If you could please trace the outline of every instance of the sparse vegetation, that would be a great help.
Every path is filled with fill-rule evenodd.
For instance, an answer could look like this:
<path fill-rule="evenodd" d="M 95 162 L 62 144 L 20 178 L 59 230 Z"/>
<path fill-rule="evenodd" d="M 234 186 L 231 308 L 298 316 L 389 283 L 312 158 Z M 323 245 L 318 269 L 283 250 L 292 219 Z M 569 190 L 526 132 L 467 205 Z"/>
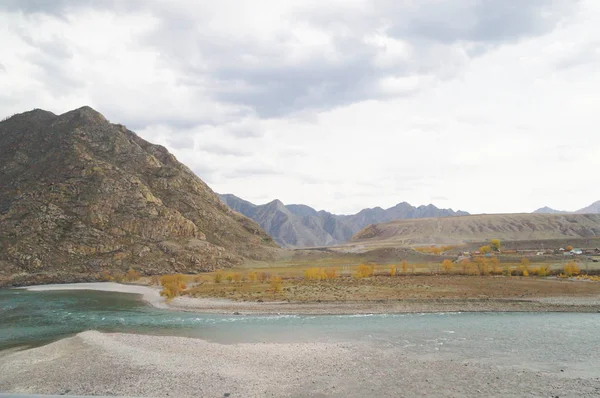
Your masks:
<path fill-rule="evenodd" d="M 129 282 L 133 282 L 138 280 L 139 278 L 140 280 L 141 275 L 139 272 L 131 268 L 130 268 L 127 273 L 125 277 L 125 279 Z"/>

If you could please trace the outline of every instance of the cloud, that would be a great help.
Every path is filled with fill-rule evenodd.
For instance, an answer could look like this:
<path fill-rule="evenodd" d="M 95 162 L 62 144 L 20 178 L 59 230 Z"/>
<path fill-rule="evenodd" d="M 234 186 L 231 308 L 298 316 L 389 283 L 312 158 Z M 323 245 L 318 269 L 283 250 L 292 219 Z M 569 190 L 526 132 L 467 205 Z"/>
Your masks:
<path fill-rule="evenodd" d="M 249 200 L 279 198 L 287 203 L 302 203 L 339 213 L 350 213 L 365 207 L 388 207 L 405 200 L 417 205 L 444 197 L 444 205 L 475 212 L 512 211 L 541 207 L 549 196 L 559 208 L 582 208 L 600 197 L 591 187 L 600 185 L 597 177 L 581 171 L 598 169 L 597 108 L 600 93 L 599 6 L 594 0 L 505 2 L 489 0 L 402 1 L 382 0 L 329 1 L 303 0 L 248 2 L 226 0 L 219 2 L 197 1 L 13 1 L 0 2 L 0 45 L 3 49 L 0 72 L 0 114 L 7 115 L 37 107 L 61 113 L 88 103 L 114 122 L 122 123 L 148 140 L 164 145 L 219 192 L 232 192 Z M 566 196 L 558 181 L 567 181 L 577 195 Z M 498 189 L 498 180 L 511 186 L 510 190 Z"/>

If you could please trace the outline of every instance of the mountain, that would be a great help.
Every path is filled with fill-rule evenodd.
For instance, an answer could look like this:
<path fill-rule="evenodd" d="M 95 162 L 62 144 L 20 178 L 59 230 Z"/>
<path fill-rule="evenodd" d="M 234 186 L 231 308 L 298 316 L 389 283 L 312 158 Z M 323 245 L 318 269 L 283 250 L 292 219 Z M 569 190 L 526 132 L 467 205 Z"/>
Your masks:
<path fill-rule="evenodd" d="M 275 243 L 255 222 L 225 206 L 208 186 L 163 147 L 149 143 L 121 125 L 109 123 L 101 114 L 87 106 L 58 116 L 50 112 L 37 110 L 19 114 L 0 122 L 0 214 L 0 282 L 21 283 L 94 279 L 103 271 L 126 271 L 130 266 L 145 273 L 194 272 L 241 264 L 246 258 L 270 259 L 277 250 Z"/>
<path fill-rule="evenodd" d="M 600 201 L 597 201 L 592 204 L 591 205 L 576 211 L 575 213 L 580 214 L 600 214 Z"/>
<path fill-rule="evenodd" d="M 592 203 L 591 205 L 573 212 L 569 211 L 565 211 L 557 210 L 547 207 L 543 207 L 534 211 L 533 213 L 544 214 L 600 214 L 600 201 Z"/>
<path fill-rule="evenodd" d="M 532 213 L 537 214 L 569 214 L 569 212 L 560 210 L 556 210 L 546 206 L 533 211 L 535 212 Z"/>
<path fill-rule="evenodd" d="M 372 225 L 360 231 L 352 238 L 351 242 L 372 246 L 396 246 L 442 244 L 458 244 L 470 242 L 480 242 L 496 238 L 509 241 L 557 239 L 568 238 L 587 238 L 600 236 L 600 215 L 592 214 L 581 215 L 577 214 L 494 214 L 490 215 L 475 215 L 455 217 L 403 220 L 399 220 L 381 224 Z"/>
<path fill-rule="evenodd" d="M 388 209 L 376 208 L 362 210 L 358 213 L 353 215 L 337 215 L 324 211 L 318 211 L 308 206 L 300 204 L 284 205 L 281 201 L 277 200 L 264 205 L 256 205 L 230 194 L 219 196 L 224 203 L 234 210 L 256 221 L 276 242 L 285 247 L 309 247 L 334 245 L 348 241 L 353 235 L 368 225 L 400 219 L 455 216 L 469 214 L 461 211 L 455 212 L 450 209 L 439 209 L 432 205 L 415 207 L 405 202 Z"/>

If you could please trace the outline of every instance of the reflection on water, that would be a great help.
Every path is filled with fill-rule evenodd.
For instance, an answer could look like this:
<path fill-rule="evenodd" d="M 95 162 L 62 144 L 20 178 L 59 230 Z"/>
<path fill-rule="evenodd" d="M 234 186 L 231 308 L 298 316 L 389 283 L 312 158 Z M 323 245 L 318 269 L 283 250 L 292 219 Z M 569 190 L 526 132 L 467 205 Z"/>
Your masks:
<path fill-rule="evenodd" d="M 85 330 L 145 333 L 195 337 L 226 344 L 237 343 L 270 342 L 360 341 L 383 346 L 398 347 L 423 359 L 445 356 L 513 365 L 542 369 L 559 365 L 581 372 L 591 371 L 597 373 L 600 366 L 600 345 L 597 340 L 600 329 L 600 314 L 540 313 L 463 313 L 315 316 L 280 315 L 260 316 L 217 315 L 179 312 L 156 309 L 137 299 L 136 295 L 90 291 L 65 291 L 31 292 L 23 290 L 0 290 L 0 349 L 43 344 Z"/>

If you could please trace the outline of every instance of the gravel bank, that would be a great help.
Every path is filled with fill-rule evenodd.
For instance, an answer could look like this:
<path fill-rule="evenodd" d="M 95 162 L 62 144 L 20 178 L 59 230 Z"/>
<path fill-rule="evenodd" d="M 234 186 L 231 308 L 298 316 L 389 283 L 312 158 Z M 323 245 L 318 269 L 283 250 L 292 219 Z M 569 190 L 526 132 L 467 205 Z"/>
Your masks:
<path fill-rule="evenodd" d="M 177 396 L 245 397 L 252 396 L 337 396 L 341 397 L 376 396 L 447 396 L 452 397 L 475 396 L 598 396 L 600 392 L 600 378 L 569 375 L 558 368 L 544 372 L 515 367 L 508 368 L 456 358 L 430 356 L 422 358 L 407 353 L 401 348 L 362 343 L 247 344 L 223 345 L 190 338 L 123 334 L 105 334 L 89 331 L 39 348 L 9 353 L 0 361 L 0 388 L 2 392 L 82 395 Z"/>
<path fill-rule="evenodd" d="M 169 308 L 164 298 L 160 296 L 160 289 L 157 287 L 144 286 L 138 285 L 129 285 L 111 282 L 95 282 L 92 283 L 53 284 L 28 286 L 21 288 L 32 291 L 49 291 L 72 290 L 88 290 L 114 292 L 136 294 L 141 295 L 142 299 L 154 306 L 158 308 Z"/>

